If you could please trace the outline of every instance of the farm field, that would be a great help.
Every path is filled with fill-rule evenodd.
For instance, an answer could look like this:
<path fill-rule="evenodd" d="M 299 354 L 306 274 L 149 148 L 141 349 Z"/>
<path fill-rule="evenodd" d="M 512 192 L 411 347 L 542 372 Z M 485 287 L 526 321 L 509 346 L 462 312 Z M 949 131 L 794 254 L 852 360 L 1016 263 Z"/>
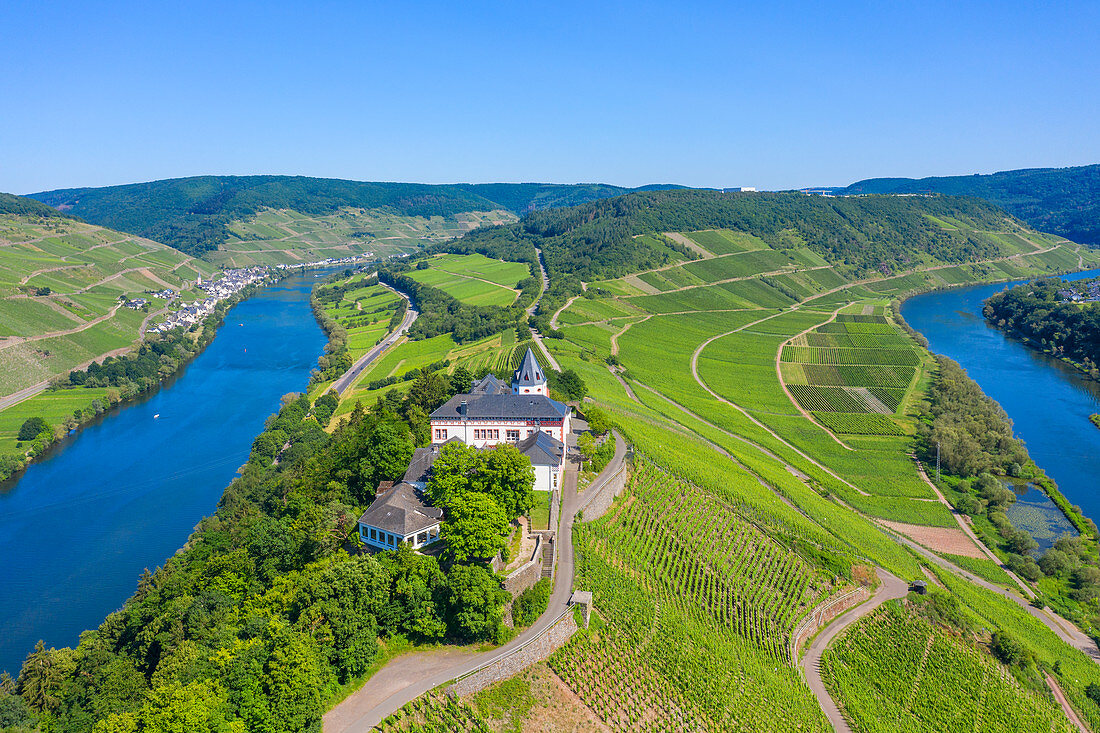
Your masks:
<path fill-rule="evenodd" d="M 473 305 L 491 306 L 489 305 L 505 306 L 512 304 L 519 292 L 517 286 L 520 281 L 530 276 L 530 268 L 525 264 L 505 262 L 491 259 L 479 254 L 469 255 L 444 254 L 425 260 L 426 269 L 415 269 L 407 274 L 418 282 L 438 288 L 461 301 Z"/>
<path fill-rule="evenodd" d="M 82 388 L 43 392 L 0 412 L 0 455 L 15 453 L 17 448 L 19 430 L 26 419 L 37 416 L 42 417 L 52 427 L 63 425 L 67 419 L 72 418 L 74 411 L 90 407 L 95 400 L 99 400 L 106 406 L 108 389 L 104 388 Z"/>
<path fill-rule="evenodd" d="M 0 395 L 5 395 L 67 371 L 105 353 L 127 347 L 139 337 L 143 325 L 156 319 L 155 312 L 176 306 L 148 294 L 166 288 L 181 292 L 183 301 L 198 296 L 191 288 L 197 276 L 210 277 L 215 271 L 214 266 L 152 241 L 66 219 L 41 220 L 3 214 L 0 218 Z M 150 302 L 146 309 L 132 310 L 118 305 L 120 298 L 144 297 Z"/>
<path fill-rule="evenodd" d="M 856 731 L 871 733 L 875 731 L 1076 731 L 1057 704 L 1047 697 L 1022 687 L 1007 669 L 967 638 L 929 623 L 893 601 L 848 631 L 822 658 L 822 674 L 834 698 L 839 701 Z"/>
<path fill-rule="evenodd" d="M 300 264 L 332 258 L 338 259 L 356 255 L 371 255 L 380 258 L 412 253 L 426 244 L 453 239 L 483 224 L 508 223 L 515 220 L 515 215 L 504 210 L 460 213 L 451 218 L 402 216 L 380 210 L 346 208 L 335 213 L 322 216 L 312 216 L 291 210 L 264 210 L 248 221 L 237 221 L 230 224 L 231 238 L 204 257 L 211 262 L 229 267 L 243 267 L 253 265 Z"/>

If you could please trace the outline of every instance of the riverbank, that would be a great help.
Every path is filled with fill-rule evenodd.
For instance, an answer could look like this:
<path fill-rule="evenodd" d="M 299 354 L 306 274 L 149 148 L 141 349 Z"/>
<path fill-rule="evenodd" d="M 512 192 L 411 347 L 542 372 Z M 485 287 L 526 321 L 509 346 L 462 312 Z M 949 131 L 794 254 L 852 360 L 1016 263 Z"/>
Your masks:
<path fill-rule="evenodd" d="M 287 393 L 303 391 L 325 340 L 310 311 L 308 300 L 315 273 L 293 273 L 233 306 L 213 343 L 159 387 L 113 409 L 43 454 L 0 497 L 0 551 L 6 559 L 0 575 L 0 669 L 15 673 L 40 638 L 50 647 L 74 646 L 81 631 L 96 627 L 132 593 L 144 568 L 156 569 L 183 547 L 199 521 L 213 513 L 268 417 Z"/>
<path fill-rule="evenodd" d="M 142 386 L 132 383 L 89 387 L 67 384 L 69 376 L 56 377 L 48 389 L 0 412 L 0 426 L 4 425 L 4 416 L 21 423 L 28 419 L 40 416 L 49 426 L 32 439 L 18 441 L 15 446 L 18 452 L 0 453 L 0 491 L 9 490 L 29 465 L 63 440 L 112 410 L 149 395 L 193 361 L 212 343 L 224 321 L 225 314 L 237 304 L 255 295 L 261 288 L 274 283 L 287 276 L 285 271 L 271 271 L 261 282 L 251 284 L 218 303 L 189 339 L 195 348 L 185 348 L 181 358 L 175 359 L 171 370 L 158 369 L 158 377 L 155 382 Z M 142 342 L 115 358 L 122 360 L 131 358 L 145 347 L 163 341 L 168 335 L 145 336 Z M 31 445 L 22 448 L 27 441 Z"/>

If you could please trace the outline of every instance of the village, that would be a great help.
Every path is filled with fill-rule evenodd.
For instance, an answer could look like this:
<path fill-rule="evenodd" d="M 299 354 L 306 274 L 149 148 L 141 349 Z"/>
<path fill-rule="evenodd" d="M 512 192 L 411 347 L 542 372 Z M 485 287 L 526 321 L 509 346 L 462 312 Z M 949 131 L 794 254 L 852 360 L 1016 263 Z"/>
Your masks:
<path fill-rule="evenodd" d="M 1100 281 L 1092 280 L 1085 283 L 1079 286 L 1071 284 L 1067 287 L 1058 290 L 1057 294 L 1062 302 L 1071 302 L 1076 303 L 1100 301 Z"/>

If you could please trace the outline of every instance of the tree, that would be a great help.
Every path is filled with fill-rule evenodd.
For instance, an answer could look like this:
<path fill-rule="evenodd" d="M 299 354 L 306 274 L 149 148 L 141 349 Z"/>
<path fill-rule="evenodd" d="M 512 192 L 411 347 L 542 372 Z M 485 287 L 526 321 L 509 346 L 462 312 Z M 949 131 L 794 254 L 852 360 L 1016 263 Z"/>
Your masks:
<path fill-rule="evenodd" d="M 509 594 L 501 588 L 499 579 L 485 567 L 477 565 L 465 565 L 455 564 L 448 575 L 450 628 L 462 638 L 469 640 L 495 639 L 501 624 L 501 612 Z"/>
<path fill-rule="evenodd" d="M 594 435 L 601 436 L 607 433 L 610 428 L 610 421 L 606 412 L 596 407 L 588 407 L 585 411 L 585 416 L 589 430 Z"/>
<path fill-rule="evenodd" d="M 370 435 L 362 465 L 371 467 L 369 486 L 376 486 L 380 480 L 395 480 L 403 475 L 409 464 L 414 448 L 408 433 L 404 426 L 389 422 L 383 422 L 378 425 Z M 363 470 L 364 479 L 368 471 Z"/>
<path fill-rule="evenodd" d="M 465 365 L 460 365 L 454 371 L 451 376 L 451 388 L 454 393 L 467 393 L 472 388 L 473 376 Z"/>
<path fill-rule="evenodd" d="M 41 639 L 24 662 L 18 680 L 18 692 L 30 708 L 38 712 L 54 712 L 60 704 L 60 689 L 64 681 L 76 668 L 72 650 L 67 648 L 59 650 L 52 648 L 46 649 Z"/>
<path fill-rule="evenodd" d="M 1027 651 L 1020 642 L 1002 631 L 993 631 L 991 645 L 991 651 L 1005 666 L 1022 666 L 1027 662 L 1028 656 Z"/>
<path fill-rule="evenodd" d="M 1100 684 L 1091 681 L 1086 687 L 1085 692 L 1086 696 L 1096 704 L 1100 706 Z"/>
<path fill-rule="evenodd" d="M 1043 573 L 1049 576 L 1060 576 L 1072 568 L 1073 562 L 1068 554 L 1052 547 L 1040 559 L 1038 563 Z"/>
<path fill-rule="evenodd" d="M 480 468 L 481 463 L 477 448 L 456 441 L 447 443 L 440 448 L 439 454 L 432 466 L 431 476 L 425 488 L 434 505 L 447 509 L 453 499 L 470 490 L 474 476 Z"/>
<path fill-rule="evenodd" d="M 1007 533 L 1005 538 L 1009 549 L 1013 552 L 1024 556 L 1028 556 L 1039 546 L 1026 530 L 1018 529 L 1012 529 Z"/>
<path fill-rule="evenodd" d="M 243 729 L 240 724 L 227 722 L 230 712 L 225 693 L 216 680 L 201 680 L 185 685 L 174 682 L 162 687 L 151 690 L 138 716 L 142 733 L 188 733 L 192 731 L 209 731 L 213 733 L 235 733 Z M 126 715 L 112 715 L 108 719 L 113 727 L 103 727 L 104 731 L 126 731 L 129 722 Z M 94 733 L 101 733 L 98 725 Z"/>
<path fill-rule="evenodd" d="M 533 484 L 535 480 L 533 467 L 529 459 L 512 444 L 499 444 L 491 449 L 480 453 L 481 464 L 473 484 L 473 488 L 492 497 L 504 512 L 509 521 L 527 513 L 534 504 Z"/>
<path fill-rule="evenodd" d="M 50 427 L 43 417 L 38 416 L 34 416 L 25 420 L 20 427 L 18 434 L 18 440 L 23 441 L 28 441 L 35 440 L 40 434 L 50 431 Z"/>
<path fill-rule="evenodd" d="M 30 710 L 24 700 L 20 697 L 4 690 L 0 690 L 0 729 L 17 728 L 34 728 L 33 717 Z"/>
<path fill-rule="evenodd" d="M 330 390 L 316 400 L 313 406 L 313 414 L 322 426 L 327 426 L 339 403 L 339 397 L 334 391 Z"/>
<path fill-rule="evenodd" d="M 554 377 L 551 376 L 549 380 L 553 383 L 550 386 L 563 395 L 569 400 L 576 401 L 581 401 L 587 395 L 587 385 L 574 369 L 567 369 Z M 548 376 L 554 374 L 551 371 Z"/>
<path fill-rule="evenodd" d="M 448 503 L 441 533 L 448 544 L 449 551 L 458 562 L 466 562 L 470 560 L 488 560 L 505 546 L 509 523 L 505 513 L 493 498 L 485 494 L 471 492 L 458 495 Z"/>

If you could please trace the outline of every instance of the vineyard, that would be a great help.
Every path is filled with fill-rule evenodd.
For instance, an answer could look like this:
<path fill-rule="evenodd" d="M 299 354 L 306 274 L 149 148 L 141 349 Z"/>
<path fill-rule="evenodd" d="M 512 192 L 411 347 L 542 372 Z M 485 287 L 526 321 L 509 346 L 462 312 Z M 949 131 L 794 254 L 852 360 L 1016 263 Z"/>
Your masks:
<path fill-rule="evenodd" d="M 851 629 L 823 654 L 821 665 L 823 679 L 855 730 L 865 733 L 906 730 L 911 733 L 965 731 L 1069 731 L 1074 729 L 1052 699 L 1021 687 L 1006 669 L 974 644 L 916 617 L 900 603 L 891 602 Z"/>
<path fill-rule="evenodd" d="M 833 320 L 808 333 L 794 337 L 782 347 L 780 371 L 794 400 L 826 428 L 837 434 L 873 436 L 899 436 L 907 434 L 891 417 L 900 408 L 921 362 L 921 357 L 913 342 L 882 315 L 841 313 Z M 868 310 L 881 310 L 882 306 L 867 306 Z"/>
<path fill-rule="evenodd" d="M 689 730 L 694 729 L 780 730 L 824 730 L 825 722 L 813 699 L 788 662 L 789 632 L 815 603 L 835 591 L 833 580 L 774 540 L 710 494 L 639 460 L 628 499 L 608 516 L 577 528 L 578 587 L 592 589 L 602 627 L 587 635 L 579 635 L 550 659 L 553 670 L 613 729 Z"/>
<path fill-rule="evenodd" d="M 476 733 L 492 733 L 492 728 L 465 702 L 436 693 L 430 693 L 414 700 L 384 720 L 374 729 L 383 733 L 451 733 L 455 731 L 468 731 Z"/>

